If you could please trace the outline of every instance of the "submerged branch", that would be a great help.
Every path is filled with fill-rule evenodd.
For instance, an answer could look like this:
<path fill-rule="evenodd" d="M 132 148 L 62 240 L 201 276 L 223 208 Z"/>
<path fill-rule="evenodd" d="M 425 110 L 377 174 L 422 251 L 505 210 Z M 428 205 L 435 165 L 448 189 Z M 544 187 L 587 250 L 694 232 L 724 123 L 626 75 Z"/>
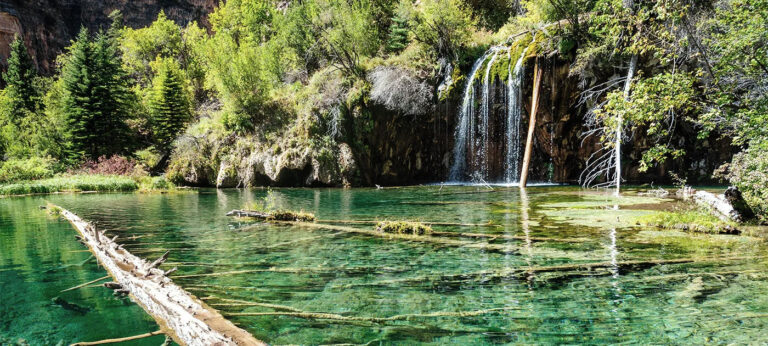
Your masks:
<path fill-rule="evenodd" d="M 165 333 L 161 330 L 156 331 L 138 335 L 127 337 L 103 340 L 91 342 L 81 342 L 75 343 L 69 346 L 80 346 L 97 345 L 113 343 L 118 343 L 128 341 L 136 340 L 158 335 L 164 334 Z"/>

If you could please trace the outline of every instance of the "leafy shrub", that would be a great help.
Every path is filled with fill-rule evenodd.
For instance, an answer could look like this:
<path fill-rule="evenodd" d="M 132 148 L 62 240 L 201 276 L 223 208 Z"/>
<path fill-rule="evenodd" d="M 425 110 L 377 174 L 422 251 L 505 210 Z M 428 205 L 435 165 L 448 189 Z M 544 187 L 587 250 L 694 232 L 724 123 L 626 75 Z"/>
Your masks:
<path fill-rule="evenodd" d="M 726 178 L 740 190 L 746 202 L 759 218 L 764 221 L 768 220 L 768 157 L 765 153 L 768 143 L 759 144 L 754 143 L 750 148 L 735 155 L 731 163 L 724 167 L 725 173 L 720 173 L 719 175 Z"/>
<path fill-rule="evenodd" d="M 143 176 L 143 177 L 136 178 L 138 185 L 138 189 L 141 191 L 146 191 L 171 190 L 175 189 L 175 185 L 162 176 L 156 177 Z"/>
<path fill-rule="evenodd" d="M 376 230 L 380 232 L 397 234 L 406 235 L 429 235 L 432 231 L 431 227 L 420 223 L 415 222 L 395 221 L 385 221 L 383 222 L 379 222 L 376 227 Z"/>
<path fill-rule="evenodd" d="M 0 171 L 0 183 L 27 180 L 34 180 L 52 177 L 54 174 L 54 169 L 55 161 L 50 158 L 33 157 L 28 159 L 12 159 L 1 164 Z"/>

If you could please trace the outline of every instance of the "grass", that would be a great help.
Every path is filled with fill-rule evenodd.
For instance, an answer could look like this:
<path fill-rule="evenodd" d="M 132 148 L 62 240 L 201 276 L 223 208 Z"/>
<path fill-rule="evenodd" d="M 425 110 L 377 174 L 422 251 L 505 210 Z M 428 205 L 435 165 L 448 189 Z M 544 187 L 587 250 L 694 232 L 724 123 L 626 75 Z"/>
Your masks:
<path fill-rule="evenodd" d="M 139 184 L 133 179 L 129 177 L 121 176 L 85 175 L 74 175 L 72 176 L 61 176 L 39 180 L 25 181 L 0 185 L 0 195 L 11 195 L 42 194 L 58 192 L 76 192 L 87 191 L 110 192 L 121 192 L 138 190 Z"/>
<path fill-rule="evenodd" d="M 432 231 L 431 227 L 417 222 L 395 221 L 385 221 L 377 223 L 376 230 L 380 232 L 397 234 L 406 235 L 429 235 Z"/>

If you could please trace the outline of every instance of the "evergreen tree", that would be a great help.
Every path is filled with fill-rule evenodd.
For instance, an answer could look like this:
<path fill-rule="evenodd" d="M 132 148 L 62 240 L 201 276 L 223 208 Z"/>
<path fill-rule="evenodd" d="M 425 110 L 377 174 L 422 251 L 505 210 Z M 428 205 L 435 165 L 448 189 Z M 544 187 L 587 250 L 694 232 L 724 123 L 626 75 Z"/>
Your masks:
<path fill-rule="evenodd" d="M 94 76 L 94 52 L 88 36 L 87 29 L 82 28 L 75 42 L 69 48 L 69 55 L 60 75 L 64 91 L 63 109 L 66 125 L 65 135 L 67 156 L 72 161 L 76 161 L 95 151 L 96 134 L 93 124 L 98 101 L 93 98 L 92 91 L 95 85 Z"/>
<path fill-rule="evenodd" d="M 387 43 L 387 50 L 391 52 L 398 52 L 402 50 L 407 46 L 408 40 L 408 34 L 409 30 L 408 23 L 407 19 L 400 16 L 396 16 L 392 18 L 392 22 Z"/>
<path fill-rule="evenodd" d="M 91 41 L 86 29 L 82 29 L 76 40 L 69 50 L 69 56 L 61 74 L 64 89 L 63 110 L 66 120 L 67 157 L 74 161 L 84 158 L 96 158 L 102 155 L 110 155 L 124 151 L 128 132 L 125 122 L 129 115 L 131 95 L 126 75 L 122 68 L 115 36 L 108 34 L 99 34 L 95 41 Z"/>
<path fill-rule="evenodd" d="M 171 59 L 158 60 L 157 74 L 154 80 L 150 103 L 150 108 L 152 115 L 152 126 L 157 148 L 164 153 L 169 153 L 173 141 L 181 132 L 191 117 L 191 110 L 190 99 L 186 88 L 183 74 L 176 61 Z"/>
<path fill-rule="evenodd" d="M 35 85 L 35 80 L 37 73 L 34 63 L 27 50 L 21 38 L 17 35 L 11 45 L 11 53 L 8 62 L 8 67 L 7 71 L 3 76 L 8 88 L 9 95 L 15 102 L 15 114 L 20 115 L 22 111 L 35 112 L 41 97 Z"/>

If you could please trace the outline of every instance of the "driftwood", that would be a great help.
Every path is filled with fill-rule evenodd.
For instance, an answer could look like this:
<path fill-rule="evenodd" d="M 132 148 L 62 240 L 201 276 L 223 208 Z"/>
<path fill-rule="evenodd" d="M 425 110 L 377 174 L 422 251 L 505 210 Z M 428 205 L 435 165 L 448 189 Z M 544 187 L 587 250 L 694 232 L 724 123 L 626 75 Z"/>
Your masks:
<path fill-rule="evenodd" d="M 241 210 L 232 210 L 226 214 L 226 216 L 245 217 L 254 218 L 262 220 L 266 220 L 270 218 L 270 214 L 255 211 Z"/>
<path fill-rule="evenodd" d="M 145 338 L 158 335 L 165 334 L 162 330 L 152 332 L 128 337 L 102 340 L 93 342 L 80 342 L 69 345 L 71 346 L 80 346 L 99 345 L 104 344 L 117 343 Z"/>
<path fill-rule="evenodd" d="M 164 333 L 172 337 L 174 341 L 182 345 L 266 345 L 223 317 L 220 313 L 174 283 L 167 277 L 165 271 L 151 267 L 159 261 L 151 264 L 118 247 L 113 241 L 71 212 L 61 209 L 61 213 L 76 229 L 100 263 L 121 287 L 120 291 L 130 294 L 131 298 L 156 320 Z"/>

